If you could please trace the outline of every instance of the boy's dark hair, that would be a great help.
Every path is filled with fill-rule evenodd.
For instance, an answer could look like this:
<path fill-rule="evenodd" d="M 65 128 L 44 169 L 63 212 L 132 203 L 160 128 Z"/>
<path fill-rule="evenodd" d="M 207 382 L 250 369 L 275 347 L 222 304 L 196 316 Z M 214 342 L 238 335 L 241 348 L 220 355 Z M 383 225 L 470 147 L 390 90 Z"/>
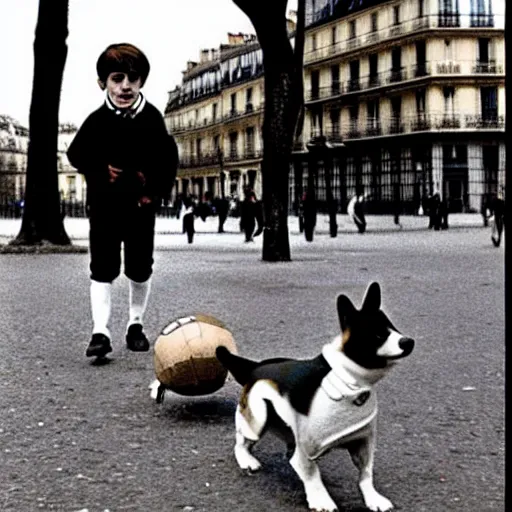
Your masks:
<path fill-rule="evenodd" d="M 143 86 L 149 73 L 150 67 L 149 61 L 143 52 L 133 45 L 129 43 L 121 43 L 109 45 L 99 57 L 96 66 L 98 77 L 102 82 L 106 82 L 109 74 L 114 72 L 135 73 L 141 78 L 141 85 Z"/>

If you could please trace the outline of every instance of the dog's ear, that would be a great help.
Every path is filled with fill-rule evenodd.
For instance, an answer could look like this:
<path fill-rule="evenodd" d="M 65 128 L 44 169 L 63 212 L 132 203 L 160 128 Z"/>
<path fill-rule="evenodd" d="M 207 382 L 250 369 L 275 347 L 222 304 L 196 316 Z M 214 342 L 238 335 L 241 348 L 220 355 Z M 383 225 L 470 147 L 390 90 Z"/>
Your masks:
<path fill-rule="evenodd" d="M 337 298 L 337 308 L 340 325 L 342 332 L 345 330 L 350 323 L 350 320 L 356 312 L 356 308 L 348 297 L 344 295 L 339 295 Z"/>
<path fill-rule="evenodd" d="M 380 285 L 376 282 L 372 282 L 368 287 L 366 291 L 361 309 L 363 311 L 379 311 L 381 304 L 381 292 Z"/>

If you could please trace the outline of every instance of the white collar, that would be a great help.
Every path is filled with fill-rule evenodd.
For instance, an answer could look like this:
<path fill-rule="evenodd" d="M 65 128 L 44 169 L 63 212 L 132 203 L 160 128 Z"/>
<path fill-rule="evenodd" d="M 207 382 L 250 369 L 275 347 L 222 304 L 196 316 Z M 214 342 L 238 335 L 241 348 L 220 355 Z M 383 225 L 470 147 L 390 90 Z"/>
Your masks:
<path fill-rule="evenodd" d="M 141 112 L 146 104 L 146 99 L 140 91 L 137 98 L 132 106 L 128 109 L 121 109 L 115 106 L 107 90 L 105 104 L 110 110 L 114 111 L 116 115 L 120 115 L 124 117 L 129 117 L 133 118 Z"/>
<path fill-rule="evenodd" d="M 337 348 L 341 342 L 339 335 L 333 342 L 324 346 L 322 350 L 322 354 L 331 368 L 331 370 L 322 381 L 322 386 L 329 396 L 335 400 L 339 400 L 344 397 L 353 397 L 371 389 L 372 385 L 376 382 L 387 372 L 387 368 L 381 369 L 367 369 L 359 365 L 350 359 L 342 352 Z"/>

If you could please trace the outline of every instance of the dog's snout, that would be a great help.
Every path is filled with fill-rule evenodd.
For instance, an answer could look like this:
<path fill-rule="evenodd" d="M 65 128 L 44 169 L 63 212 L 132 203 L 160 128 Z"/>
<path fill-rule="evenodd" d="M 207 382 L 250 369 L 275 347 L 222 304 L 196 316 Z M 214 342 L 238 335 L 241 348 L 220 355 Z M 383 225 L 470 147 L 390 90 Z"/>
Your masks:
<path fill-rule="evenodd" d="M 405 356 L 411 353 L 414 347 L 415 342 L 412 338 L 404 337 L 402 338 L 401 338 L 399 342 L 399 346 L 403 351 L 403 355 Z"/>

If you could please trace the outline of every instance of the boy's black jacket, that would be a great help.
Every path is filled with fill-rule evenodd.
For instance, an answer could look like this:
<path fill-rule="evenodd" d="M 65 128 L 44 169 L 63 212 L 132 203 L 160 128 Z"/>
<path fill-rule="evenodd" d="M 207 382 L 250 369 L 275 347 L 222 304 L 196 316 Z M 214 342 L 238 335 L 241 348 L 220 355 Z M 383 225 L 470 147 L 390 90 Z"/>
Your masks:
<path fill-rule="evenodd" d="M 70 162 L 86 178 L 88 202 L 91 209 L 114 202 L 137 202 L 142 195 L 150 197 L 159 205 L 162 200 L 168 201 L 175 180 L 178 164 L 178 150 L 173 137 L 167 132 L 162 115 L 152 104 L 146 102 L 143 110 L 134 117 L 118 115 L 104 104 L 98 109 L 89 115 L 77 133 L 66 153 Z M 108 165 L 124 170 L 114 184 L 109 182 Z M 144 186 L 136 172 L 142 172 L 145 179 Z"/>

